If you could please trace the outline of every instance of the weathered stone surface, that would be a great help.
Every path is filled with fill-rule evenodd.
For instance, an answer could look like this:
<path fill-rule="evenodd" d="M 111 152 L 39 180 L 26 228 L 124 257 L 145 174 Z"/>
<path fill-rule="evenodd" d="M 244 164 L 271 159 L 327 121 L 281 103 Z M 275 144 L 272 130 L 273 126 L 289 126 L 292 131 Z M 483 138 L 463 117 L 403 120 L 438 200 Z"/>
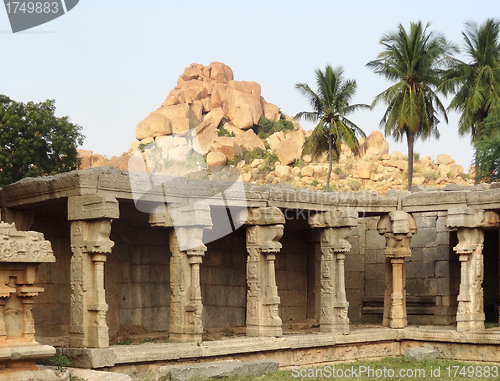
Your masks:
<path fill-rule="evenodd" d="M 97 154 L 93 154 L 93 151 L 89 150 L 77 150 L 77 156 L 81 159 L 80 168 L 85 169 L 105 166 L 109 165 L 109 161 L 101 155 Z"/>
<path fill-rule="evenodd" d="M 373 171 L 375 167 L 374 163 L 368 162 L 359 162 L 358 165 L 358 177 L 361 179 L 373 179 L 374 175 Z"/>
<path fill-rule="evenodd" d="M 119 373 L 108 372 L 91 370 L 89 369 L 70 368 L 68 369 L 72 376 L 80 378 L 87 381 L 133 381 L 132 377 L 125 374 Z"/>
<path fill-rule="evenodd" d="M 276 152 L 282 165 L 287 165 L 291 164 L 300 159 L 302 152 L 302 147 L 297 144 L 293 139 L 287 139 L 280 142 L 276 148 Z"/>
<path fill-rule="evenodd" d="M 284 135 L 287 140 L 290 139 L 292 140 L 302 149 L 305 143 L 305 138 L 304 134 L 302 130 L 298 130 L 294 131 L 288 132 Z"/>
<path fill-rule="evenodd" d="M 438 352 L 435 350 L 431 348 L 425 347 L 414 347 L 410 348 L 406 348 L 405 351 L 405 357 L 410 360 L 419 361 L 430 360 L 428 361 L 436 360 L 438 357 Z"/>
<path fill-rule="evenodd" d="M 252 150 L 258 148 L 264 150 L 265 150 L 265 148 L 264 144 L 260 138 L 255 134 L 253 130 L 249 129 L 245 133 L 241 135 L 236 137 L 235 140 L 236 144 L 244 149 Z"/>
<path fill-rule="evenodd" d="M 226 165 L 228 159 L 224 153 L 220 152 L 210 152 L 207 156 L 207 163 L 206 163 L 208 167 L 221 167 Z"/>
<path fill-rule="evenodd" d="M 172 125 L 170 120 L 166 116 L 161 113 L 156 112 L 152 112 L 149 116 L 138 124 L 136 128 L 136 139 L 139 140 L 150 137 L 154 137 L 160 135 L 170 135 L 172 132 Z"/>
<path fill-rule="evenodd" d="M 113 197 L 109 195 L 104 195 L 91 194 L 87 195 L 68 197 L 68 221 L 78 220 L 97 219 L 106 218 L 119 218 L 119 210 L 118 201 Z"/>
<path fill-rule="evenodd" d="M 260 100 L 260 94 L 251 94 L 238 90 L 234 89 L 229 92 L 225 103 L 228 117 L 235 126 L 244 130 L 248 129 L 254 125 L 257 125 L 263 113 L 262 106 Z"/>
<path fill-rule="evenodd" d="M 281 141 L 285 140 L 285 134 L 281 131 L 279 131 L 269 136 L 269 138 L 267 138 L 267 142 L 268 142 L 271 149 L 271 150 L 275 151 L 277 147 Z"/>
<path fill-rule="evenodd" d="M 437 164 L 440 165 L 448 165 L 452 164 L 452 160 L 449 154 L 440 154 L 438 155 L 437 156 Z"/>
<path fill-rule="evenodd" d="M 286 178 L 290 176 L 291 176 L 291 169 L 289 166 L 283 165 L 277 165 L 275 168 L 275 175 L 280 178 Z"/>
<path fill-rule="evenodd" d="M 266 103 L 263 108 L 264 114 L 264 116 L 268 119 L 272 121 L 277 121 L 280 119 L 279 108 L 275 105 L 270 103 Z"/>
<path fill-rule="evenodd" d="M 314 174 L 314 167 L 312 166 L 306 166 L 301 169 L 301 172 L 300 172 L 303 177 L 312 177 Z"/>
<path fill-rule="evenodd" d="M 233 160 L 236 155 L 241 153 L 241 149 L 233 138 L 229 137 L 218 137 L 213 140 L 209 151 L 214 152 L 221 152 L 226 156 L 228 160 Z"/>

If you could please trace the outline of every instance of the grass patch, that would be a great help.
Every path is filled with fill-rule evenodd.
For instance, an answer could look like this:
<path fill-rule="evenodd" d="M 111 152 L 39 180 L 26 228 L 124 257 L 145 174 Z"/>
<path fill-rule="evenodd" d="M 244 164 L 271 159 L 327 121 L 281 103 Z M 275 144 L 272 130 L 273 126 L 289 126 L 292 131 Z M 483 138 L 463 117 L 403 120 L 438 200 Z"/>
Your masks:
<path fill-rule="evenodd" d="M 429 381 L 434 380 L 470 380 L 497 379 L 500 375 L 500 364 L 474 363 L 449 360 L 421 361 L 413 361 L 401 356 L 399 357 L 389 357 L 379 361 L 358 360 L 354 362 L 317 367 L 298 367 L 260 376 L 239 377 L 233 376 L 226 380 L 263 381 L 284 381 L 297 380 L 320 381 L 333 380 L 340 381 L 363 380 L 375 379 L 380 381 L 411 380 Z M 352 370 L 358 371 L 355 375 L 350 375 Z M 332 375 L 333 369 L 339 374 Z M 359 370 L 366 370 L 361 375 Z M 346 370 L 349 376 L 346 378 Z"/>
<path fill-rule="evenodd" d="M 293 123 L 289 121 L 286 121 L 284 115 L 280 113 L 280 119 L 277 121 L 272 121 L 262 116 L 259 121 L 258 125 L 254 126 L 254 132 L 263 140 L 275 133 L 281 131 L 286 132 L 295 130 Z"/>

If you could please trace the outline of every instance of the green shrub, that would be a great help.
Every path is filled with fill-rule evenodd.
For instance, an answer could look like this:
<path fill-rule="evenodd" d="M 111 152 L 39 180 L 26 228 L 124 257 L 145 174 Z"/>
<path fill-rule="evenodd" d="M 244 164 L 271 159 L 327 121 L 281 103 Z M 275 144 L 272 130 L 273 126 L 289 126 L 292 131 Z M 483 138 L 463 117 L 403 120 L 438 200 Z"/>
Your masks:
<path fill-rule="evenodd" d="M 65 372 L 67 368 L 71 365 L 71 362 L 66 356 L 62 355 L 57 355 L 52 357 L 49 361 L 56 367 L 59 372 Z"/>
<path fill-rule="evenodd" d="M 267 138 L 273 134 L 280 131 L 286 132 L 287 131 L 292 131 L 295 129 L 292 122 L 285 120 L 283 114 L 281 114 L 281 119 L 274 122 L 262 116 L 259 121 L 258 125 L 254 126 L 254 132 L 263 140 Z"/>
<path fill-rule="evenodd" d="M 426 182 L 436 181 L 440 176 L 438 172 L 437 171 L 429 170 L 430 171 L 425 171 L 423 174 L 425 181 Z"/>
<path fill-rule="evenodd" d="M 450 172 L 449 171 L 446 175 L 448 179 L 452 180 L 453 178 L 454 180 L 454 177 L 452 173 Z"/>
<path fill-rule="evenodd" d="M 459 176 L 464 180 L 470 180 L 470 176 L 467 172 L 467 174 L 463 173 Z"/>
<path fill-rule="evenodd" d="M 314 187 L 318 185 L 318 181 L 317 180 L 313 180 L 311 183 L 311 187 L 312 186 Z"/>
<path fill-rule="evenodd" d="M 413 155 L 413 160 L 415 161 L 419 161 L 420 159 L 420 154 L 416 152 L 414 152 Z"/>
<path fill-rule="evenodd" d="M 359 188 L 360 190 L 362 184 L 359 180 L 355 179 L 349 179 L 347 184 L 351 189 L 351 190 L 355 191 L 359 191 Z"/>
<path fill-rule="evenodd" d="M 219 137 L 235 137 L 235 134 L 232 132 L 230 132 L 227 130 L 222 126 L 220 126 L 217 131 L 218 138 Z"/>

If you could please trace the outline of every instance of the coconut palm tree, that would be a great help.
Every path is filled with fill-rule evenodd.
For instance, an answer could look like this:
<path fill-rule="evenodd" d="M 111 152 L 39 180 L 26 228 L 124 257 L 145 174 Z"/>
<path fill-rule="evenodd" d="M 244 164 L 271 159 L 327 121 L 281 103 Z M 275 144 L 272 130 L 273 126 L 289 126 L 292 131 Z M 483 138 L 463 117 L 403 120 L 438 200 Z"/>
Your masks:
<path fill-rule="evenodd" d="M 500 22 L 489 18 L 485 23 L 478 27 L 476 23 L 467 23 L 466 31 L 462 33 L 465 41 L 465 53 L 470 61 L 468 63 L 452 57 L 447 58 L 449 67 L 445 75 L 445 79 L 439 89 L 445 94 L 454 93 L 454 97 L 450 103 L 448 109 L 461 112 L 459 123 L 459 134 L 462 136 L 470 133 L 472 142 L 475 147 L 480 137 L 480 125 L 490 113 L 500 115 Z M 476 175 L 476 184 L 479 179 Z"/>
<path fill-rule="evenodd" d="M 408 147 L 408 191 L 412 188 L 413 165 L 413 151 L 415 139 L 419 137 L 426 139 L 432 135 L 438 138 L 439 134 L 436 126 L 440 122 L 436 117 L 435 113 L 440 111 L 447 123 L 447 117 L 445 109 L 434 90 L 440 85 L 442 74 L 441 66 L 443 57 L 458 49 L 446 41 L 443 35 L 428 32 L 429 23 L 424 27 L 421 22 L 411 23 L 409 32 L 400 24 L 396 32 L 385 34 L 380 42 L 384 47 L 383 52 L 378 55 L 377 59 L 366 64 L 376 73 L 396 83 L 375 97 L 372 107 L 380 102 L 384 102 L 388 106 L 380 123 L 385 129 L 385 136 L 391 135 L 397 140 L 401 140 L 406 136 Z"/>
<path fill-rule="evenodd" d="M 296 87 L 309 101 L 314 111 L 299 112 L 294 118 L 312 121 L 319 121 L 308 140 L 306 148 L 311 150 L 312 156 L 316 157 L 327 151 L 329 156 L 329 168 L 327 176 L 326 190 L 329 191 L 330 180 L 333 160 L 338 161 L 340 157 L 341 143 L 345 142 L 355 153 L 359 152 L 359 144 L 356 134 L 365 136 L 364 132 L 355 124 L 346 117 L 358 109 L 370 107 L 364 104 L 349 104 L 355 94 L 357 86 L 356 81 L 344 79 L 342 66 L 332 69 L 331 65 L 327 65 L 324 72 L 319 69 L 315 70 L 318 90 L 314 92 L 306 83 L 297 83 Z"/>

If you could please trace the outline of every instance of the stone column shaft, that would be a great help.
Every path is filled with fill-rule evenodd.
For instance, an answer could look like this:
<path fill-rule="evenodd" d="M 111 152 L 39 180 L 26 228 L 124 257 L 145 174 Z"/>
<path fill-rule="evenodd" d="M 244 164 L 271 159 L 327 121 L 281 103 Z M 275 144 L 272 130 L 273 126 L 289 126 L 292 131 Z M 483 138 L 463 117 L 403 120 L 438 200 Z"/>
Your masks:
<path fill-rule="evenodd" d="M 384 295 L 384 302 L 383 325 L 392 328 L 403 328 L 407 326 L 406 300 L 405 282 L 406 284 L 406 269 L 405 258 L 411 256 L 410 242 L 413 234 L 417 233 L 417 227 L 414 218 L 408 213 L 401 211 L 394 211 L 380 218 L 377 228 L 380 234 L 386 237 L 386 246 L 385 253 L 386 259 L 385 272 L 385 281 L 386 289 Z"/>
<path fill-rule="evenodd" d="M 247 258 L 247 281 L 248 285 L 247 300 L 247 323 L 246 332 L 247 336 L 282 336 L 282 322 L 278 310 L 280 302 L 275 276 L 275 253 L 279 251 L 281 244 L 277 241 L 283 236 L 283 225 L 277 224 L 278 225 L 256 226 L 251 226 L 247 227 L 247 248 L 249 255 Z"/>
<path fill-rule="evenodd" d="M 106 255 L 111 253 L 114 243 L 110 238 L 112 220 L 119 217 L 119 208 L 118 201 L 113 197 L 95 194 L 68 197 L 68 219 L 71 223 L 71 247 L 72 251 L 70 280 L 72 293 L 71 297 L 70 326 L 70 346 L 77 347 L 105 348 L 109 346 L 109 338 L 106 317 L 108 306 L 105 300 L 104 277 L 104 264 L 106 260 Z"/>
<path fill-rule="evenodd" d="M 500 225 L 500 216 L 495 212 L 491 211 L 477 210 L 470 208 L 454 208 L 449 210 L 446 225 L 449 228 L 456 228 L 459 244 L 452 249 L 459 255 L 461 266 L 461 281 L 458 298 L 457 323 L 457 330 L 458 332 L 483 330 L 485 317 L 483 302 L 483 290 L 482 285 L 484 273 L 484 259 L 482 254 L 484 241 L 484 228 L 498 228 Z"/>
<path fill-rule="evenodd" d="M 71 261 L 71 286 L 72 290 L 71 301 L 70 347 L 87 347 L 104 348 L 109 346 L 109 340 L 106 316 L 108 306 L 105 300 L 104 277 L 104 265 L 107 253 L 111 253 L 114 244 L 109 238 L 111 227 L 111 219 L 104 219 L 100 220 L 74 221 L 71 224 L 71 243 L 73 254 Z"/>
<path fill-rule="evenodd" d="M 348 310 L 349 304 L 346 297 L 345 284 L 345 255 L 351 250 L 351 245 L 346 239 L 350 233 L 351 227 L 357 226 L 356 213 L 347 209 L 341 209 L 337 210 L 324 212 L 319 212 L 310 217 L 309 223 L 312 228 L 320 228 L 321 268 L 321 289 L 319 293 L 320 297 L 320 328 L 321 332 L 329 333 L 346 334 L 350 333 L 348 314 Z"/>
<path fill-rule="evenodd" d="M 194 341 L 201 342 L 202 338 L 203 328 L 201 319 L 203 307 L 201 294 L 200 275 L 200 265 L 206 249 L 204 245 L 185 251 L 181 251 L 176 231 L 172 228 L 170 231 L 170 248 L 172 255 L 170 263 L 171 285 L 172 293 L 170 311 L 171 318 L 169 328 L 170 336 L 170 340 L 179 342 Z M 203 232 L 203 228 L 192 227 L 183 233 L 188 234 L 190 230 L 196 235 L 201 228 Z"/>

